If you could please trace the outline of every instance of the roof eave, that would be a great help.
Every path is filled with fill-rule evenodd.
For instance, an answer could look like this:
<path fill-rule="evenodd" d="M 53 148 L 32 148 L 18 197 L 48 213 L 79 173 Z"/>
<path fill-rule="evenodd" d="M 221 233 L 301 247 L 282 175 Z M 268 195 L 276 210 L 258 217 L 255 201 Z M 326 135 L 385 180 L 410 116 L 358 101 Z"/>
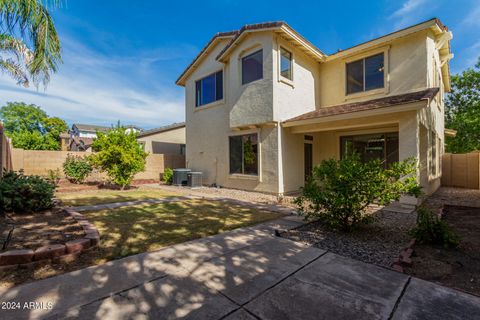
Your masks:
<path fill-rule="evenodd" d="M 437 33 L 446 31 L 446 28 L 436 17 L 427 21 L 420 23 L 416 25 L 405 28 L 366 42 L 357 45 L 330 55 L 326 59 L 326 61 L 330 61 L 352 55 L 362 51 L 370 49 L 374 47 L 380 46 L 399 38 L 428 29 L 434 29 Z"/>
<path fill-rule="evenodd" d="M 184 71 L 176 81 L 175 83 L 180 86 L 185 86 L 186 79 L 190 76 L 193 71 L 197 68 L 199 64 L 203 61 L 204 57 L 210 53 L 210 49 L 214 47 L 216 45 L 222 40 L 228 39 L 233 37 L 235 35 L 231 34 L 233 35 L 215 35 L 209 42 L 206 46 L 200 53 L 197 57 L 195 57 L 193 61 Z"/>
<path fill-rule="evenodd" d="M 318 61 L 321 62 L 325 61 L 327 55 L 317 48 L 292 28 L 285 23 L 280 23 L 282 24 L 273 27 L 265 28 L 243 30 L 234 41 L 233 43 L 229 44 L 229 47 L 218 55 L 216 59 L 221 62 L 226 63 L 230 55 L 242 40 L 250 34 L 256 32 L 262 32 L 275 31 L 283 33 L 287 35 L 291 38 L 307 51 Z"/>

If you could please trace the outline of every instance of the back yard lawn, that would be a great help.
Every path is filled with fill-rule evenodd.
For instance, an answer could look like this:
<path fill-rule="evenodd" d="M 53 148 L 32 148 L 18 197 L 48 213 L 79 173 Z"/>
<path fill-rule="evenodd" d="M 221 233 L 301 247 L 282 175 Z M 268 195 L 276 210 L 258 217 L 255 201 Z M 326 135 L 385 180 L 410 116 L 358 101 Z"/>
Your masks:
<path fill-rule="evenodd" d="M 52 264 L 32 269 L 21 269 L 5 274 L 0 274 L 0 286 L 7 287 L 17 284 L 44 278 L 102 263 L 111 260 L 143 252 L 150 251 L 178 243 L 223 232 L 237 228 L 253 225 L 270 220 L 280 218 L 281 214 L 256 209 L 222 201 L 196 199 L 176 202 L 134 206 L 83 213 L 86 218 L 97 227 L 100 233 L 101 242 L 98 248 L 82 253 L 75 261 Z M 124 192 L 115 191 L 109 196 L 116 199 Z M 85 204 L 88 198 L 84 198 L 82 202 L 70 202 L 76 204 L 80 203 Z M 148 195 L 152 196 L 152 191 L 148 190 Z"/>
<path fill-rule="evenodd" d="M 131 201 L 153 199 L 159 199 L 163 198 L 174 197 L 174 193 L 156 189 L 139 187 L 139 189 L 122 191 L 118 190 L 104 190 L 86 191 L 63 193 L 57 193 L 56 196 L 62 201 L 65 206 L 81 206 L 102 204 Z"/>

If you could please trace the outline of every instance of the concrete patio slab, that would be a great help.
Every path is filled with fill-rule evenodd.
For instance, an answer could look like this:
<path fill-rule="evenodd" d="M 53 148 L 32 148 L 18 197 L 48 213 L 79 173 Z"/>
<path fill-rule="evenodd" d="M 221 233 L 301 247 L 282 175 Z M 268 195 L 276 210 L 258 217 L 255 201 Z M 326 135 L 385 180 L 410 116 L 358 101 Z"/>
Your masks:
<path fill-rule="evenodd" d="M 203 283 L 207 287 L 221 292 L 226 296 L 240 305 L 246 303 L 269 288 L 270 288 L 296 271 L 306 264 L 321 256 L 326 251 L 280 238 L 267 241 L 247 247 L 211 260 L 205 263 L 191 274 L 191 278 Z"/>
<path fill-rule="evenodd" d="M 188 278 L 179 278 L 170 276 L 150 282 L 130 290 L 76 309 L 72 309 L 64 313 L 58 313 L 47 319 L 164 319 L 218 319 L 228 314 L 239 307 L 223 296 Z"/>
<path fill-rule="evenodd" d="M 408 279 L 408 276 L 361 262 L 336 255 L 331 253 L 327 253 L 290 277 L 245 306 L 246 309 L 262 319 L 278 319 L 281 314 L 282 318 L 295 319 L 388 319 Z"/>
<path fill-rule="evenodd" d="M 224 318 L 222 319 L 227 320 L 257 320 L 257 318 L 252 315 L 242 308 L 241 308 Z"/>
<path fill-rule="evenodd" d="M 423 319 L 435 320 L 454 319 L 462 320 L 469 319 L 480 319 L 480 298 L 475 296 L 452 289 L 440 286 L 433 283 L 418 279 L 412 278 L 393 316 L 392 320 Z"/>
<path fill-rule="evenodd" d="M 480 313 L 480 298 L 378 267 L 274 236 L 271 232 L 278 226 L 291 226 L 291 220 L 280 219 L 273 222 L 237 230 L 172 246 L 158 251 L 136 255 L 85 269 L 0 291 L 0 302 L 33 302 L 45 305 L 38 308 L 24 308 L 13 310 L 1 310 L 0 319 L 60 319 L 69 318 L 92 319 L 225 319 L 235 320 L 270 319 L 448 319 L 469 319 Z M 52 303 L 52 308 L 45 307 Z"/>

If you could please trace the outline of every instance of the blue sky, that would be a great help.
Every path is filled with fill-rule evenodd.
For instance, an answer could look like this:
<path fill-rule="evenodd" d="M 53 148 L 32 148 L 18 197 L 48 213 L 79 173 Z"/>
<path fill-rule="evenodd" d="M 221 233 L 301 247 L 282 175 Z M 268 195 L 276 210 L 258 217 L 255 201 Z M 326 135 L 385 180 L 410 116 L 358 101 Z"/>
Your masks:
<path fill-rule="evenodd" d="M 74 122 L 107 125 L 120 121 L 125 124 L 135 124 L 145 128 L 150 128 L 184 120 L 184 90 L 173 82 L 215 32 L 237 29 L 245 24 L 277 20 L 285 21 L 324 52 L 331 53 L 436 16 L 453 31 L 452 50 L 455 56 L 451 63 L 452 74 L 474 65 L 480 53 L 480 0 L 444 0 L 319 1 L 254 1 L 246 0 L 182 1 L 68 0 L 66 4 L 52 13 L 62 42 L 64 62 L 46 89 L 24 88 L 16 86 L 14 82 L 5 75 L 0 75 L 0 105 L 4 105 L 6 101 L 22 101 L 39 105 L 50 115 L 62 117 L 70 124 Z"/>

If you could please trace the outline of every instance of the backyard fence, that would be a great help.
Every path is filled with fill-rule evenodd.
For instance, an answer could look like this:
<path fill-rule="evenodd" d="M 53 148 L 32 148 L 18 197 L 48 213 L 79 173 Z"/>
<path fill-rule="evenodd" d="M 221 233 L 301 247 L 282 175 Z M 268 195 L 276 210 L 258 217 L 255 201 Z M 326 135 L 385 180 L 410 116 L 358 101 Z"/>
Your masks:
<path fill-rule="evenodd" d="M 34 150 L 26 150 L 13 148 L 12 156 L 13 170 L 17 171 L 22 169 L 26 175 L 36 175 L 47 176 L 50 169 L 54 171 L 58 169 L 63 178 L 63 163 L 69 154 L 76 156 L 84 156 L 91 155 L 91 152 L 54 151 Z M 185 168 L 185 156 L 181 155 L 159 154 L 149 154 L 146 159 L 145 171 L 136 174 L 134 180 L 159 180 L 161 175 L 166 167 L 173 168 Z M 93 173 L 89 180 L 98 180 L 106 177 L 102 174 L 98 173 Z"/>
<path fill-rule="evenodd" d="M 480 152 L 471 152 L 473 153 L 459 154 L 455 154 L 447 153 L 442 156 L 442 177 L 441 182 L 442 186 L 451 187 L 455 187 L 473 189 L 480 189 Z"/>
<path fill-rule="evenodd" d="M 12 148 L 10 139 L 6 137 L 3 131 L 3 125 L 4 124 L 0 123 L 0 170 L 1 168 L 0 176 L 4 171 L 5 170 L 12 170 Z"/>

